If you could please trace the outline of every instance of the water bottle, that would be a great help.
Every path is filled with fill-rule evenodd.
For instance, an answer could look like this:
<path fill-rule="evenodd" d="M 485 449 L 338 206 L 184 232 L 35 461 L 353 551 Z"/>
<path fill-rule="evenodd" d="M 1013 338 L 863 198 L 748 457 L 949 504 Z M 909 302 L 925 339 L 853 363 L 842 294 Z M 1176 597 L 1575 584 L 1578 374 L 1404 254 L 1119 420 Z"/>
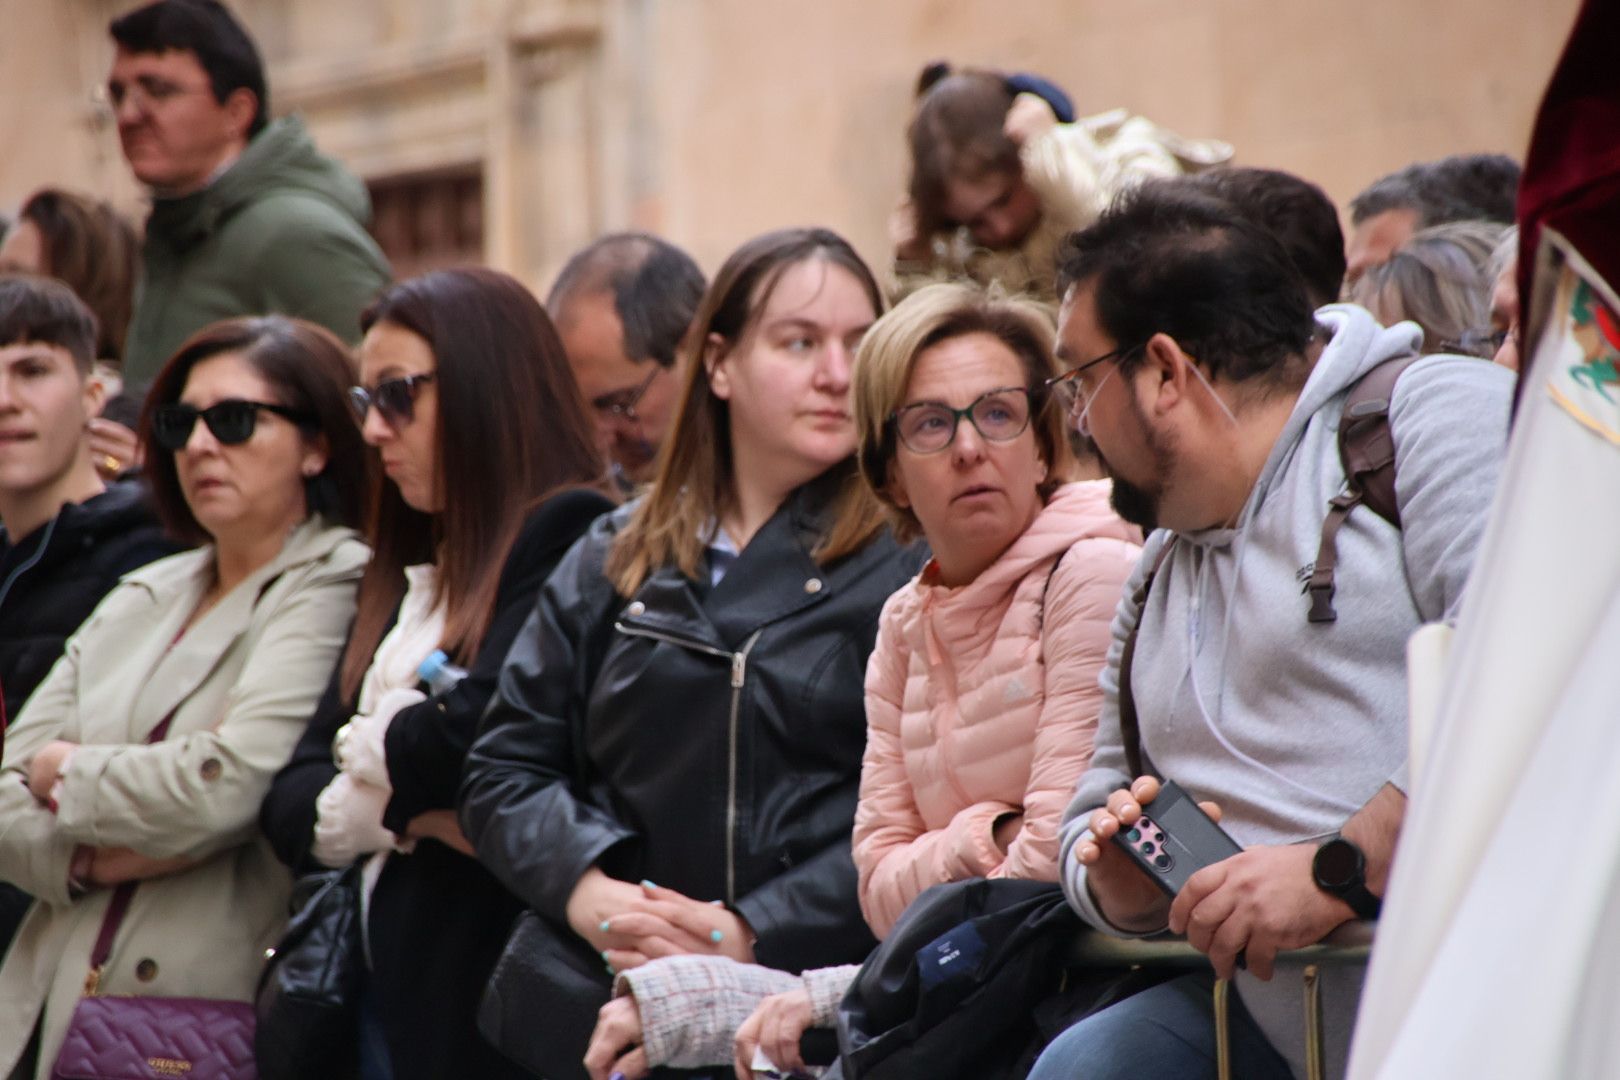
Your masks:
<path fill-rule="evenodd" d="M 447 654 L 442 649 L 436 649 L 422 661 L 417 670 L 418 677 L 429 686 L 431 692 L 436 695 L 448 691 L 468 675 L 467 670 L 452 664 Z"/>

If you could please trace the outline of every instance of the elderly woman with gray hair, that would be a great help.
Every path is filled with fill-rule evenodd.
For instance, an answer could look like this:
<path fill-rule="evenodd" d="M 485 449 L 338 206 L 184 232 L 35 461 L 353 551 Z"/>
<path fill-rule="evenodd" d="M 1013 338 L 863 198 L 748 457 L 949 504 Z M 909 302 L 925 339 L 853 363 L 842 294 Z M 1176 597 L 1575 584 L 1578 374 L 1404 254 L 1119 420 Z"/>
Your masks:
<path fill-rule="evenodd" d="M 1384 264 L 1370 268 L 1349 288 L 1347 299 L 1368 309 L 1385 326 L 1404 320 L 1414 322 L 1424 331 L 1423 353 L 1449 352 L 1490 358 L 1496 352 L 1491 329 L 1492 258 L 1501 241 L 1505 227 L 1484 221 L 1463 221 L 1434 226 L 1419 231 Z"/>
<path fill-rule="evenodd" d="M 1489 297 L 1489 325 L 1494 362 L 1515 371 L 1520 370 L 1520 300 L 1518 284 L 1519 228 L 1515 225 L 1505 230 L 1489 262 L 1489 278 L 1493 282 Z"/>

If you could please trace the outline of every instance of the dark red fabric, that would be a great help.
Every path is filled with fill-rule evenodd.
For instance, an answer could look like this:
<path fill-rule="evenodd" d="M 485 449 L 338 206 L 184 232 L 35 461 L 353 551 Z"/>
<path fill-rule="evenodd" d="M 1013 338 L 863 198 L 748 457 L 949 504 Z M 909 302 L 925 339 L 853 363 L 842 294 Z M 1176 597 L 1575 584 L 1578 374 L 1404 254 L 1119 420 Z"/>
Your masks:
<path fill-rule="evenodd" d="M 101 969 L 109 959 L 116 934 L 129 908 L 138 882 L 126 882 L 117 886 L 106 912 L 91 955 L 90 967 L 93 972 Z M 146 744 L 155 744 L 164 740 L 175 716 L 172 711 L 151 731 L 146 740 Z"/>
<path fill-rule="evenodd" d="M 1620 283 L 1620 65 L 1613 54 L 1620 41 L 1620 4 L 1613 0 L 1585 0 L 1552 76 L 1534 125 L 1519 194 L 1517 214 L 1521 226 L 1519 272 L 1520 297 L 1526 306 L 1534 295 L 1531 280 L 1542 229 L 1550 226 L 1566 238 L 1606 282 Z M 1541 313 L 1521 311 L 1525 328 L 1538 326 Z"/>
<path fill-rule="evenodd" d="M 136 886 L 135 882 L 126 882 L 117 886 L 110 901 L 91 954 L 90 965 L 92 972 L 101 969 L 110 957 L 114 940 L 132 901 Z"/>

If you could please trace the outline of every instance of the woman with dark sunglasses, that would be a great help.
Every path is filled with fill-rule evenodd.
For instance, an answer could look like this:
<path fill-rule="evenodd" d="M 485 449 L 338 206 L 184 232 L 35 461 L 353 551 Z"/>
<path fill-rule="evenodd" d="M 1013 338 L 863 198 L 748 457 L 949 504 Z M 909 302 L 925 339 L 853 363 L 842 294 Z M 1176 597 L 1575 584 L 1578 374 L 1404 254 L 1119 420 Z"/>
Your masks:
<path fill-rule="evenodd" d="M 472 858 L 452 810 L 465 754 L 494 687 L 500 664 L 553 566 L 593 519 L 612 508 L 592 429 L 552 324 L 535 299 L 513 277 L 470 268 L 432 273 L 387 289 L 363 317 L 359 384 L 349 394 L 362 436 L 378 453 L 386 480 L 378 480 L 368 532 L 375 554 L 360 587 L 357 618 L 340 666 L 290 764 L 278 776 L 263 809 L 262 824 L 280 856 L 295 870 L 341 867 L 363 859 L 370 969 L 357 1036 L 362 1078 L 519 1077 L 525 1075 L 481 1040 L 474 1024 L 478 1001 L 520 903 Z M 420 665 L 437 651 L 468 673 L 451 687 L 423 680 Z"/>
<path fill-rule="evenodd" d="M 126 575 L 68 642 L 64 654 L 7 732 L 0 795 L 0 876 L 37 897 L 0 971 L 0 1076 L 48 1075 L 85 983 L 94 942 L 112 926 L 111 950 L 99 972 L 99 993 L 251 1000 L 264 954 L 285 921 L 291 878 L 253 830 L 259 803 L 302 731 L 341 648 L 367 552 L 355 533 L 367 479 L 367 459 L 344 400 L 351 367 L 343 345 L 321 328 L 279 316 L 216 323 L 188 341 L 155 380 L 140 427 L 147 475 L 158 516 L 172 535 L 198 547 Z M 105 917 L 116 895 L 130 905 L 116 925 Z"/>

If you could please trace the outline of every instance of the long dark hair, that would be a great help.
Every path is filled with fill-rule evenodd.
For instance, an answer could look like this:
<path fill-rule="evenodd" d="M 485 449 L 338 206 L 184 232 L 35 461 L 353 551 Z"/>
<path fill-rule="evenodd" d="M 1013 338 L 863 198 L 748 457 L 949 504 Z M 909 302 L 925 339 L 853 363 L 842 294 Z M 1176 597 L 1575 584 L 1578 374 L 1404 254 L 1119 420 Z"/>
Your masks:
<path fill-rule="evenodd" d="M 437 363 L 436 486 L 442 497 L 443 512 L 429 515 L 407 505 L 395 484 L 379 478 L 374 484 L 368 536 L 374 553 L 359 586 L 357 619 L 342 661 L 341 684 L 346 699 L 354 696 L 405 587 L 404 566 L 426 562 L 438 563 L 437 601 L 447 610 L 443 649 L 465 664 L 475 656 L 492 616 L 504 563 L 529 511 L 554 491 L 571 486 L 595 486 L 606 491 L 605 469 L 594 441 L 593 430 L 554 327 L 536 299 L 513 277 L 493 270 L 469 268 L 433 272 L 389 287 L 362 316 L 363 331 L 384 322 L 419 335 L 433 351 Z"/>
<path fill-rule="evenodd" d="M 133 226 L 106 203 L 52 187 L 33 193 L 18 213 L 18 222 L 30 222 L 40 231 L 44 273 L 67 284 L 95 314 L 98 324 L 96 359 L 120 360 L 132 310 L 134 289 L 138 270 L 139 242 Z"/>
<path fill-rule="evenodd" d="M 718 335 L 732 348 L 751 330 L 787 269 L 802 262 L 820 260 L 848 271 L 865 290 L 876 316 L 883 312 L 883 296 L 871 271 L 845 239 L 824 228 L 795 228 L 770 232 L 748 241 L 726 260 L 705 294 L 685 340 L 684 388 L 676 417 L 660 457 L 655 481 L 609 554 L 605 571 L 621 595 L 632 595 L 653 570 L 670 564 L 695 577 L 704 552 L 706 524 L 719 518 L 734 496 L 728 403 L 713 394 L 702 357 L 711 335 Z M 884 527 L 883 509 L 856 474 L 852 456 L 834 515 L 835 524 L 814 553 L 824 565 L 861 548 Z"/>
<path fill-rule="evenodd" d="M 319 514 L 335 524 L 358 528 L 373 461 L 360 437 L 347 401 L 347 389 L 354 376 L 348 349 L 329 330 L 302 320 L 273 315 L 226 320 L 209 325 L 188 339 L 159 372 L 149 390 L 139 422 L 139 435 L 144 451 L 144 472 L 158 517 L 170 534 L 185 542 L 206 543 L 212 539 L 193 514 L 180 485 L 173 453 L 156 445 L 151 432 L 156 408 L 179 400 L 192 368 L 205 360 L 227 353 L 239 355 L 273 388 L 280 404 L 313 419 L 300 424 L 306 435 L 324 437 L 328 450 L 323 471 L 305 481 L 306 506 L 311 515 Z"/>

